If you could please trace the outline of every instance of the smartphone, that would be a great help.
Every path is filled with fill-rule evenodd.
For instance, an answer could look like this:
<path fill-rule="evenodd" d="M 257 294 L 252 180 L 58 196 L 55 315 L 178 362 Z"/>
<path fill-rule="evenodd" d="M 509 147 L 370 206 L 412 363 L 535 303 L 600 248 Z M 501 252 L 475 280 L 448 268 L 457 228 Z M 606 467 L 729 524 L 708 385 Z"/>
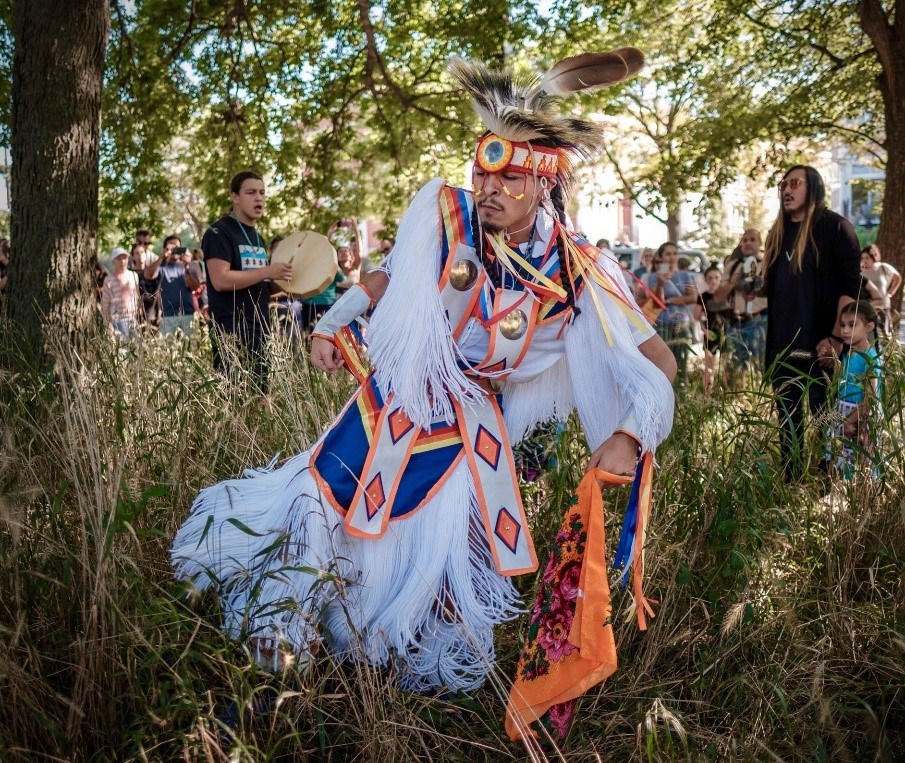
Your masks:
<path fill-rule="evenodd" d="M 172 253 L 175 254 L 179 255 L 184 254 L 186 253 L 187 249 L 186 247 L 176 247 L 172 249 Z"/>
<path fill-rule="evenodd" d="M 661 263 L 658 267 L 658 271 L 660 275 L 668 275 L 670 271 L 670 267 L 668 263 Z"/>

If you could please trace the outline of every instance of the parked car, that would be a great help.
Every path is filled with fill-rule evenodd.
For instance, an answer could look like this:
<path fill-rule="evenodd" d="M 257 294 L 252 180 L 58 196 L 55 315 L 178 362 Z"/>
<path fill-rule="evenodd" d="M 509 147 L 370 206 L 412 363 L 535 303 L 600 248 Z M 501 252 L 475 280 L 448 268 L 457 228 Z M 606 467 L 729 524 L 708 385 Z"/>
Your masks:
<path fill-rule="evenodd" d="M 612 249 L 619 260 L 619 263 L 631 270 L 637 269 L 641 264 L 640 260 L 642 251 L 640 247 L 617 246 Z M 698 273 L 703 273 L 709 265 L 709 257 L 701 250 L 680 248 L 679 251 L 679 257 L 686 257 L 690 262 L 690 271 Z"/>

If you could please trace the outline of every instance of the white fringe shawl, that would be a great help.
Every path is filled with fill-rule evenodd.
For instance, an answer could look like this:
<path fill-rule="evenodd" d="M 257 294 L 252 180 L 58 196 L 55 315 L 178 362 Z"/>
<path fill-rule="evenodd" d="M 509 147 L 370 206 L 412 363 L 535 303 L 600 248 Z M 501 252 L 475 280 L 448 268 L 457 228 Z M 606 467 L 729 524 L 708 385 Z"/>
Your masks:
<path fill-rule="evenodd" d="M 531 432 L 537 424 L 550 420 L 565 421 L 575 407 L 575 403 L 566 357 L 561 357 L 547 369 L 529 381 L 506 384 L 503 401 L 504 420 L 511 443 L 515 445 Z"/>
<path fill-rule="evenodd" d="M 634 407 L 640 426 L 640 435 L 644 449 L 653 452 L 671 430 L 673 420 L 674 394 L 672 386 L 664 374 L 638 350 L 628 318 L 612 297 L 588 279 L 577 304 L 581 313 L 567 330 L 565 341 L 565 356 L 531 381 L 507 384 L 504 397 L 504 418 L 512 444 L 519 442 L 538 424 L 550 420 L 565 421 L 572 410 L 577 409 L 592 451 L 612 435 L 630 406 Z M 589 291 L 595 289 L 614 342 L 612 348 L 608 343 Z M 601 256 L 599 263 L 614 278 L 623 278 L 615 264 Z"/>
<path fill-rule="evenodd" d="M 663 372 L 642 354 L 635 343 L 628 318 L 613 298 L 587 278 L 584 289 L 576 304 L 582 311 L 566 334 L 566 357 L 576 407 L 592 451 L 610 437 L 630 406 L 634 407 L 639 425 L 639 434 L 644 450 L 652 452 L 668 435 L 672 427 L 675 400 L 672 385 Z M 594 289 L 603 310 L 614 344 L 609 346 L 590 294 L 589 289 Z M 602 255 L 597 262 L 612 278 L 621 280 L 623 276 L 618 266 Z"/>
<path fill-rule="evenodd" d="M 442 242 L 439 195 L 445 181 L 439 178 L 430 181 L 418 192 L 401 220 L 396 242 L 389 264 L 391 278 L 385 294 L 376 307 L 369 328 L 369 352 L 375 368 L 377 381 L 384 395 L 391 392 L 415 425 L 426 429 L 437 416 L 452 421 L 454 414 L 447 392 L 465 405 L 482 398 L 481 389 L 463 374 L 457 364 L 457 354 L 438 288 Z"/>
<path fill-rule="evenodd" d="M 452 691 L 476 690 L 495 668 L 493 628 L 523 611 L 511 579 L 496 572 L 467 462 L 461 462 L 445 484 L 422 510 L 403 520 L 391 522 L 386 535 L 379 539 L 358 539 L 342 530 L 342 517 L 321 498 L 309 468 L 310 451 L 295 456 L 277 468 L 246 470 L 245 478 L 224 481 L 200 491 L 190 515 L 176 535 L 170 552 L 177 578 L 193 581 L 198 590 L 213 588 L 221 596 L 225 631 L 234 638 L 252 637 L 290 648 L 302 662 L 308 660 L 312 643 L 323 639 L 337 658 L 367 661 L 376 666 L 395 665 L 402 687 L 421 691 L 442 688 Z M 274 670 L 273 657 L 259 657 L 263 665 Z"/>

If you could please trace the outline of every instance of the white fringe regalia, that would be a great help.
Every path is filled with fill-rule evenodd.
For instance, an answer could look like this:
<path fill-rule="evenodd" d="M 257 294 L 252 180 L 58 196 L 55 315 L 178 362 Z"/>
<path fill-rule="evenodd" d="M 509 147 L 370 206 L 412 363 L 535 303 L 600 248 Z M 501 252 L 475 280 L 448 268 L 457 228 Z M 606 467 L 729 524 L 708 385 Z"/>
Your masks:
<path fill-rule="evenodd" d="M 521 612 L 519 598 L 510 580 L 496 571 L 478 507 L 473 478 L 464 458 L 424 508 L 390 524 L 385 536 L 366 540 L 346 534 L 342 517 L 321 494 L 308 463 L 314 447 L 273 468 L 246 471 L 244 478 L 225 481 L 202 490 L 174 540 L 171 554 L 177 577 L 218 592 L 224 612 L 224 628 L 233 638 L 250 640 L 262 662 L 289 651 L 303 662 L 320 643 L 336 656 L 392 667 L 401 686 L 414 690 L 470 691 L 483 683 L 494 664 L 493 627 Z M 592 450 L 608 438 L 633 402 L 644 449 L 651 450 L 668 434 L 672 421 L 673 391 L 666 377 L 638 352 L 636 344 L 645 338 L 633 333 L 624 313 L 595 285 L 588 282 L 577 304 L 584 310 L 545 361 L 532 363 L 537 375 L 508 382 L 504 394 L 505 425 L 514 444 L 542 421 L 565 418 L 577 408 Z M 424 427 L 436 418 L 452 416 L 450 398 L 428 392 L 444 388 L 463 405 L 481 405 L 483 391 L 462 373 L 437 286 L 441 252 L 438 197 L 443 181 L 434 179 L 417 194 L 402 221 L 391 262 L 389 287 L 374 313 L 369 329 L 369 350 L 382 391 L 391 391 L 415 424 Z M 597 289 L 615 344 L 609 346 L 590 300 L 589 289 Z M 621 279 L 617 266 L 601 259 L 601 265 Z"/>

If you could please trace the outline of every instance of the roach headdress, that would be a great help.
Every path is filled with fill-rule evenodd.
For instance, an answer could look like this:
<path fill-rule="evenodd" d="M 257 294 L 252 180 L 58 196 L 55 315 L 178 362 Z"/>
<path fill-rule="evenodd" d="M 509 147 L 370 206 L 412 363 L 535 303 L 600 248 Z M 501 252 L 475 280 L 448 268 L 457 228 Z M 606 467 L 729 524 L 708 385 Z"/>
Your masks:
<path fill-rule="evenodd" d="M 541 77 L 519 80 L 509 71 L 488 69 L 483 63 L 455 58 L 449 64 L 450 75 L 472 96 L 475 109 L 488 131 L 479 141 L 477 161 L 487 171 L 514 170 L 569 181 L 571 158 L 587 158 L 594 153 L 602 140 L 603 128 L 594 122 L 566 115 L 558 108 L 560 99 L 567 94 L 589 91 L 617 83 L 637 73 L 644 66 L 644 55 L 637 48 L 622 48 L 604 53 L 586 53 L 562 59 Z"/>

